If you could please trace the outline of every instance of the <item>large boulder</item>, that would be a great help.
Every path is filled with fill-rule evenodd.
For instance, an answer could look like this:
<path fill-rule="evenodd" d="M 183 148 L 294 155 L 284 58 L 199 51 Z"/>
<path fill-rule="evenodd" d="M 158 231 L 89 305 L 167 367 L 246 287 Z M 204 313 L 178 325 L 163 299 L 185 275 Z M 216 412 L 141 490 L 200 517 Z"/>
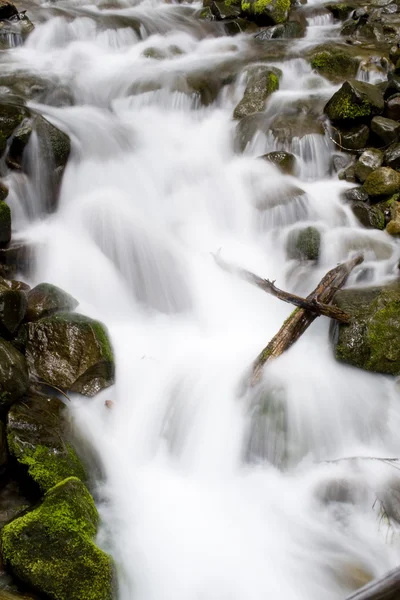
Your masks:
<path fill-rule="evenodd" d="M 291 5 L 291 0 L 242 0 L 241 7 L 243 15 L 250 20 L 254 21 L 260 25 L 266 25 L 284 23 L 288 18 Z"/>
<path fill-rule="evenodd" d="M 248 79 L 243 98 L 238 104 L 235 109 L 233 115 L 235 119 L 240 119 L 253 113 L 260 112 L 264 109 L 267 97 L 279 88 L 279 78 L 282 74 L 277 69 L 262 66 L 249 68 Z"/>
<path fill-rule="evenodd" d="M 29 381 L 27 365 L 24 356 L 10 343 L 0 338 L 0 412 L 4 412 L 16 401 L 25 394 L 29 386 Z"/>
<path fill-rule="evenodd" d="M 43 395 L 36 392 L 30 392 L 12 406 L 8 414 L 7 423 L 7 435 L 9 451 L 11 455 L 34 482 L 44 492 L 71 475 L 86 480 L 85 469 L 68 439 L 68 424 L 64 417 L 65 405 L 57 398 Z"/>
<path fill-rule="evenodd" d="M 1 532 L 1 550 L 6 564 L 15 576 L 27 585 L 54 600 L 111 600 L 113 596 L 113 565 L 110 557 L 97 547 L 93 541 L 98 526 L 99 518 L 94 502 L 87 489 L 79 479 L 71 477 L 50 489 L 45 495 L 42 503 L 34 510 L 6 525 Z"/>
<path fill-rule="evenodd" d="M 355 169 L 355 173 L 358 180 L 362 183 L 364 183 L 370 173 L 382 166 L 383 160 L 383 153 L 378 149 L 373 148 L 369 148 L 364 151 L 361 155 L 356 164 Z"/>
<path fill-rule="evenodd" d="M 393 120 L 381 116 L 377 116 L 372 119 L 371 124 L 371 129 L 372 131 L 383 145 L 387 145 L 396 142 L 400 141 L 400 123 Z"/>
<path fill-rule="evenodd" d="M 388 196 L 400 192 L 400 173 L 388 167 L 381 167 L 369 174 L 363 185 L 364 191 L 371 197 Z"/>
<path fill-rule="evenodd" d="M 319 46 L 312 51 L 309 58 L 311 67 L 322 76 L 333 82 L 339 82 L 346 78 L 351 79 L 356 76 L 360 63 L 360 59 L 354 55 L 345 47 L 338 47 L 331 45 Z"/>
<path fill-rule="evenodd" d="M 368 83 L 354 80 L 350 80 L 345 82 L 342 86 L 331 98 L 325 106 L 324 111 L 332 122 L 348 122 L 357 121 L 369 118 L 382 113 L 384 109 L 384 100 L 382 92 L 378 87 Z"/>
<path fill-rule="evenodd" d="M 60 313 L 53 316 L 41 319 L 27 324 L 27 335 L 26 356 L 29 368 L 30 374 L 60 388 L 89 396 L 93 396 L 102 389 L 111 385 L 114 381 L 114 358 L 107 331 L 103 324 L 88 317 L 74 313 Z"/>
<path fill-rule="evenodd" d="M 342 309 L 352 317 L 349 325 L 336 325 L 335 346 L 336 357 L 340 360 L 357 367 L 376 372 L 396 375 L 400 375 L 400 345 L 398 339 L 398 333 L 400 329 L 400 286 L 398 283 L 391 286 L 360 289 L 347 289 L 338 291 L 334 298 L 334 304 Z"/>
<path fill-rule="evenodd" d="M 29 322 L 38 320 L 42 318 L 50 316 L 58 312 L 65 312 L 72 311 L 80 304 L 71 295 L 54 285 L 46 283 L 41 283 L 30 290 L 27 294 L 27 308 L 25 320 Z"/>

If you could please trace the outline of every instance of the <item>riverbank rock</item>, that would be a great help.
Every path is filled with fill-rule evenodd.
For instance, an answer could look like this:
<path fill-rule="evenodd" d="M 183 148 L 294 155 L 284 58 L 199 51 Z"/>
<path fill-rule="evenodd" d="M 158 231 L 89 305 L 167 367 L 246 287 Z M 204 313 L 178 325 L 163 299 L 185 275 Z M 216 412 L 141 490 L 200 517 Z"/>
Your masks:
<path fill-rule="evenodd" d="M 391 286 L 360 289 L 351 289 L 339 290 L 334 296 L 334 304 L 352 316 L 350 325 L 334 325 L 335 331 L 335 346 L 336 358 L 349 364 L 366 370 L 394 375 L 400 375 L 400 345 L 398 341 L 398 333 L 400 329 L 400 285 L 397 283 Z"/>
<path fill-rule="evenodd" d="M 7 409 L 22 396 L 25 394 L 29 386 L 28 368 L 24 356 L 10 343 L 0 338 L 0 412 L 3 412 Z"/>
<path fill-rule="evenodd" d="M 243 98 L 238 104 L 235 109 L 233 115 L 235 119 L 240 119 L 254 113 L 264 111 L 266 101 L 269 95 L 270 95 L 279 88 L 279 79 L 282 74 L 278 69 L 273 69 L 268 67 L 260 66 L 258 67 L 252 67 L 248 72 L 248 79 Z"/>
<path fill-rule="evenodd" d="M 58 312 L 65 312 L 72 311 L 80 304 L 71 295 L 54 285 L 46 283 L 41 283 L 30 290 L 27 294 L 27 308 L 25 320 L 29 322 L 36 321 L 42 318 L 50 316 Z"/>
<path fill-rule="evenodd" d="M 64 419 L 65 404 L 57 398 L 31 391 L 19 401 L 13 404 L 8 414 L 7 423 L 7 435 L 9 452 L 22 468 L 37 485 L 43 493 L 67 477 L 74 476 L 85 481 L 86 477 L 85 469 L 68 439 L 67 423 Z"/>
<path fill-rule="evenodd" d="M 364 183 L 368 176 L 375 170 L 382 166 L 383 160 L 383 154 L 380 150 L 373 148 L 369 148 L 362 153 L 356 164 L 355 169 L 355 174 L 358 180 L 362 183 Z"/>
<path fill-rule="evenodd" d="M 288 258 L 302 260 L 311 260 L 316 261 L 319 257 L 321 241 L 321 236 L 319 230 L 311 226 L 300 230 L 293 231 L 289 234 L 286 249 Z"/>
<path fill-rule="evenodd" d="M 71 477 L 50 489 L 45 495 L 41 505 L 4 527 L 0 534 L 2 554 L 6 564 L 17 578 L 36 590 L 56 600 L 111 600 L 113 596 L 113 566 L 110 558 L 92 542 L 97 530 L 99 517 L 93 500 L 85 486 L 79 479 Z"/>
<path fill-rule="evenodd" d="M 368 83 L 354 80 L 344 82 L 342 86 L 331 98 L 325 106 L 324 111 L 332 122 L 349 122 L 366 119 L 382 113 L 384 109 L 384 100 L 382 92 L 378 87 Z"/>
<path fill-rule="evenodd" d="M 241 5 L 242 14 L 247 18 L 255 22 L 259 25 L 272 25 L 282 23 L 284 23 L 288 18 L 291 5 L 291 0 L 242 0 Z"/>
<path fill-rule="evenodd" d="M 294 155 L 290 153 L 283 151 L 276 151 L 263 155 L 261 158 L 273 164 L 278 167 L 281 172 L 288 175 L 294 175 L 296 170 L 296 159 Z"/>
<path fill-rule="evenodd" d="M 61 313 L 27 324 L 27 334 L 26 357 L 31 376 L 38 377 L 43 380 L 62 389 L 80 393 L 89 396 L 93 396 L 102 389 L 111 385 L 114 381 L 114 357 L 106 328 L 103 324 L 88 317 L 75 313 Z"/>
<path fill-rule="evenodd" d="M 389 196 L 398 192 L 400 192 L 400 173 L 388 167 L 380 167 L 369 174 L 363 185 L 364 191 L 371 197 Z"/>

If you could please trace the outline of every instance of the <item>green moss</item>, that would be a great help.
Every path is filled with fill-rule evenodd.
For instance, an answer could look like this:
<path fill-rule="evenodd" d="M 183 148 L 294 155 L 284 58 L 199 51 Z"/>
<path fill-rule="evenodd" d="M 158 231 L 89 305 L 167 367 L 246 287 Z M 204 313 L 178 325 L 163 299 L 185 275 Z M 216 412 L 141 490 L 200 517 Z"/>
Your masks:
<path fill-rule="evenodd" d="M 268 95 L 279 89 L 279 79 L 278 75 L 272 72 L 271 72 L 268 77 L 268 81 L 267 86 Z"/>
<path fill-rule="evenodd" d="M 356 75 L 358 67 L 359 61 L 345 53 L 340 51 L 327 50 L 318 52 L 312 56 L 311 63 L 311 67 L 323 76 L 324 76 L 333 81 L 347 77 L 352 77 Z"/>
<path fill-rule="evenodd" d="M 11 222 L 11 210 L 9 206 L 6 202 L 2 201 L 0 201 L 0 223 L 9 222 Z"/>
<path fill-rule="evenodd" d="M 242 0 L 241 7 L 243 13 L 247 13 L 249 16 L 254 15 L 256 22 L 258 17 L 264 16 L 268 17 L 276 24 L 281 23 L 287 20 L 289 10 L 291 5 L 289 0 L 256 0 L 253 2 L 247 2 Z"/>
<path fill-rule="evenodd" d="M 398 374 L 399 370 L 400 350 L 400 346 L 398 337 L 400 321 L 400 298 L 399 294 L 388 293 L 384 299 L 378 299 L 375 304 L 383 306 L 375 312 L 374 317 L 369 324 L 367 331 L 367 336 L 370 347 L 370 357 L 368 365 L 377 371 L 388 372 L 388 364 L 393 363 L 393 374 Z"/>
<path fill-rule="evenodd" d="M 113 587 L 113 566 L 110 558 L 93 543 L 92 539 L 96 534 L 99 517 L 93 500 L 85 486 L 78 479 L 71 477 L 61 482 L 46 493 L 42 504 L 34 510 L 6 525 L 1 532 L 1 546 L 3 557 L 7 565 L 18 578 L 38 591 L 56 600 L 111 600 Z"/>

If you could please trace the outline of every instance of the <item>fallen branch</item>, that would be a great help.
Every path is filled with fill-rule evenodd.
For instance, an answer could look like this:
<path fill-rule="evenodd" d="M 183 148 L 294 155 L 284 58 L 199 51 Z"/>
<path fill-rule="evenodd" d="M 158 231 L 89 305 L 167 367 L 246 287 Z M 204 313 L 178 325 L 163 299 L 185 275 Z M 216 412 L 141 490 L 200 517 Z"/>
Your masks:
<path fill-rule="evenodd" d="M 262 371 L 265 363 L 276 358 L 292 346 L 317 317 L 318 313 L 302 308 L 296 308 L 284 323 L 279 331 L 257 357 L 252 366 L 250 380 L 250 385 L 253 386 L 258 383 L 262 375 Z M 363 262 L 363 256 L 358 256 L 345 263 L 339 265 L 327 273 L 313 291 L 306 299 L 309 302 L 315 301 L 319 303 L 327 304 L 331 302 L 336 291 L 343 286 L 354 267 Z"/>
<path fill-rule="evenodd" d="M 236 275 L 261 289 L 265 292 L 274 296 L 283 301 L 312 312 L 318 316 L 323 315 L 346 324 L 350 322 L 350 316 L 338 307 L 333 306 L 320 302 L 315 298 L 310 300 L 284 291 L 275 286 L 275 281 L 271 281 L 260 277 L 251 272 L 226 262 L 217 254 L 213 254 L 216 263 L 224 270 L 232 274 Z"/>
<path fill-rule="evenodd" d="M 400 567 L 396 567 L 396 568 L 388 572 L 382 577 L 374 580 L 362 587 L 352 594 L 345 600 L 395 600 L 399 597 L 400 591 Z"/>

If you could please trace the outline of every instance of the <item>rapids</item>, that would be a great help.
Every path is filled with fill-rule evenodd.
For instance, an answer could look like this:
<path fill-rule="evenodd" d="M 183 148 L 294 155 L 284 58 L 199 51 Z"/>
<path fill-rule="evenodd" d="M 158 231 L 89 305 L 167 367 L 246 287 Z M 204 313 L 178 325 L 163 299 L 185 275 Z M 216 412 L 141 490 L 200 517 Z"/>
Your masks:
<path fill-rule="evenodd" d="M 244 68 L 256 53 L 251 35 L 226 36 L 195 17 L 200 4 L 168 4 L 159 0 L 63 1 L 28 6 L 36 18 L 36 27 L 26 43 L 1 54 L 2 74 L 29 75 L 44 83 L 42 94 L 30 104 L 71 136 L 72 154 L 64 176 L 58 212 L 46 215 L 47 173 L 33 136 L 29 142 L 28 177 L 13 173 L 8 177 L 15 238 L 38 243 L 38 261 L 29 283 L 47 281 L 60 286 L 80 300 L 79 311 L 102 320 L 109 327 L 117 362 L 117 384 L 91 400 L 74 398 L 70 411 L 93 468 L 91 477 L 103 522 L 98 543 L 113 556 L 117 566 L 120 600 L 312 600 L 344 598 L 366 574 L 377 577 L 400 562 L 398 532 L 381 517 L 380 501 L 398 475 L 396 463 L 371 460 L 338 460 L 347 457 L 395 457 L 400 455 L 400 416 L 399 393 L 392 379 L 343 366 L 333 359 L 327 320 L 320 317 L 294 347 L 268 367 L 260 390 L 254 395 L 240 396 L 240 385 L 247 368 L 290 313 L 290 307 L 220 270 L 211 255 L 219 249 L 223 258 L 271 279 L 284 289 L 306 294 L 329 268 L 361 250 L 366 262 L 351 275 L 350 285 L 384 282 L 395 277 L 400 247 L 384 232 L 363 229 L 339 196 L 350 185 L 339 181 L 330 166 L 336 150 L 328 135 L 312 134 L 283 141 L 259 132 L 241 153 L 237 149 L 232 111 L 245 90 Z M 302 50 L 339 34 L 329 15 L 313 0 L 305 39 L 289 42 L 288 55 L 270 62 L 284 71 L 280 89 L 268 100 L 266 118 L 297 111 L 302 102 L 322 106 L 336 88 L 315 73 L 301 56 Z M 319 266 L 306 267 L 285 258 L 286 237 L 301 223 L 314 224 L 323 235 Z M 256 156 L 277 148 L 291 150 L 298 158 L 298 177 L 284 176 Z M 224 78 L 228 82 L 207 102 L 184 86 L 188 77 Z M 154 49 L 165 58 L 158 61 L 143 54 Z M 293 184 L 306 192 L 294 198 L 289 192 Z M 266 397 L 272 398 L 273 410 L 264 410 Z M 111 411 L 104 407 L 109 398 L 115 403 Z"/>

